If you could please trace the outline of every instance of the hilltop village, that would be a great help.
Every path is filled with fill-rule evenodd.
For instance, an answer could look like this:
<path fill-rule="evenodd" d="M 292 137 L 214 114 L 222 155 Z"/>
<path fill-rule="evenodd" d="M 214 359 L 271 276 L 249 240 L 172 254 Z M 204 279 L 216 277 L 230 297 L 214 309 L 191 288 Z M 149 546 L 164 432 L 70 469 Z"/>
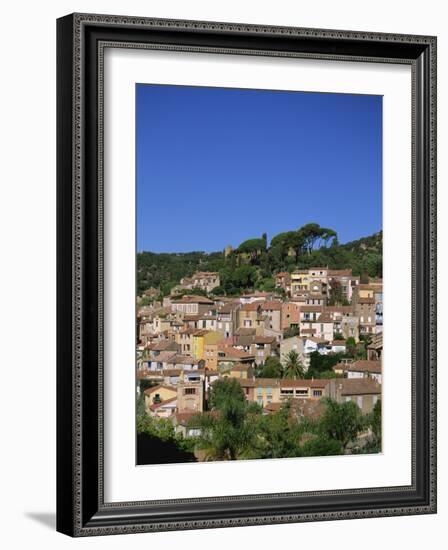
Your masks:
<path fill-rule="evenodd" d="M 362 449 L 363 441 L 371 443 L 374 434 L 379 440 L 381 385 L 382 384 L 382 278 L 354 275 L 352 269 L 330 269 L 327 265 L 278 272 L 272 276 L 274 283 L 272 290 L 255 290 L 231 295 L 219 295 L 222 284 L 219 271 L 198 271 L 171 288 L 169 295 L 161 297 L 159 288 L 147 288 L 137 299 L 137 394 L 139 412 L 138 428 L 161 437 L 161 426 L 178 442 L 192 441 L 190 448 L 199 460 L 281 456 L 306 452 L 303 450 L 315 444 L 309 454 L 340 454 Z M 301 435 L 292 436 L 295 450 L 267 451 L 274 416 L 282 413 L 289 430 L 292 418 Z M 349 407 L 352 433 L 343 437 L 328 425 L 332 418 L 328 417 L 331 406 L 332 414 L 343 414 L 342 408 Z M 218 421 L 226 420 L 225 428 L 237 431 L 236 443 L 216 443 Z M 262 428 L 250 428 L 260 435 L 249 444 L 239 436 L 254 420 Z M 234 426 L 235 406 L 231 400 L 234 395 L 242 418 Z M 214 454 L 203 449 L 214 447 Z M 301 439 L 295 448 L 294 437 Z"/>

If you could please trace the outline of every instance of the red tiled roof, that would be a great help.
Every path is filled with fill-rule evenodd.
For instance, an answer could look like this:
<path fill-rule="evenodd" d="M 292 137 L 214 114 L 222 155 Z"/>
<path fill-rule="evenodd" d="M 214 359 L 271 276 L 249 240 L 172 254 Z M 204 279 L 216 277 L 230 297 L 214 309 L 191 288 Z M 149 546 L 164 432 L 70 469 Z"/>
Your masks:
<path fill-rule="evenodd" d="M 351 277 L 352 275 L 352 269 L 342 269 L 338 270 L 329 270 L 328 273 L 329 276 L 347 276 Z"/>
<path fill-rule="evenodd" d="M 282 302 L 278 301 L 267 301 L 262 304 L 262 309 L 265 310 L 281 310 L 282 306 Z"/>
<path fill-rule="evenodd" d="M 166 405 L 172 403 L 177 400 L 177 396 L 175 397 L 174 397 L 164 401 L 162 401 L 159 403 L 155 403 L 149 406 L 151 410 L 156 410 L 161 407 Z"/>
<path fill-rule="evenodd" d="M 381 374 L 382 370 L 382 366 L 381 361 L 369 360 L 359 360 L 352 363 L 348 364 L 346 370 L 352 372 L 364 372 L 377 374 Z"/>
<path fill-rule="evenodd" d="M 381 385 L 371 378 L 342 378 L 340 379 L 335 379 L 335 382 L 340 391 L 341 395 L 376 395 L 381 394 Z"/>
<path fill-rule="evenodd" d="M 260 300 L 261 301 L 256 301 L 251 303 L 243 304 L 241 307 L 241 311 L 257 311 L 261 306 L 263 302 Z"/>
<path fill-rule="evenodd" d="M 255 336 L 254 340 L 252 341 L 256 344 L 266 344 L 273 343 L 277 340 L 276 339 L 275 337 L 265 336 Z"/>
<path fill-rule="evenodd" d="M 366 297 L 367 298 L 358 298 L 358 303 L 361 304 L 369 304 L 373 305 L 375 302 L 374 298 L 370 298 Z"/>
<path fill-rule="evenodd" d="M 318 317 L 317 322 L 320 323 L 333 323 L 333 320 L 330 314 L 331 313 L 323 313 Z"/>
<path fill-rule="evenodd" d="M 229 346 L 218 346 L 219 350 L 219 351 L 224 352 L 226 356 L 244 359 L 249 359 L 255 357 L 251 354 L 233 347 Z"/>

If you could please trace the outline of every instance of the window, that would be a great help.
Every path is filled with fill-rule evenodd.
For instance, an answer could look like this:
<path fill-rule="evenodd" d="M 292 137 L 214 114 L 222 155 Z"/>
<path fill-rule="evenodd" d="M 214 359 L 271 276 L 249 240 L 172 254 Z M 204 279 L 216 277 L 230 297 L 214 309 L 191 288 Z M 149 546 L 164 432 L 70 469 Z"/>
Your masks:
<path fill-rule="evenodd" d="M 363 396 L 358 396 L 357 399 L 357 404 L 360 409 L 362 409 L 363 403 Z"/>
<path fill-rule="evenodd" d="M 196 388 L 185 388 L 184 391 L 184 395 L 195 395 L 196 393 Z"/>
<path fill-rule="evenodd" d="M 321 397 L 322 395 L 322 390 L 313 390 L 313 396 L 316 397 Z"/>
<path fill-rule="evenodd" d="M 260 396 L 262 395 L 263 391 L 262 387 L 257 387 L 257 395 Z"/>
<path fill-rule="evenodd" d="M 308 394 L 308 389 L 304 388 L 299 388 L 301 389 L 296 389 L 296 395 L 301 396 L 307 396 Z"/>

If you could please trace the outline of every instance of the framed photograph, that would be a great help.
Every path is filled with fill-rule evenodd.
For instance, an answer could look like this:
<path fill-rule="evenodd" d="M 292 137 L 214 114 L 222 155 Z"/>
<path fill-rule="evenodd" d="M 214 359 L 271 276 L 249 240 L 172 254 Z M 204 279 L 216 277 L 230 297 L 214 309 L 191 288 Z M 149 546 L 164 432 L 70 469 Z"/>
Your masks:
<path fill-rule="evenodd" d="M 72 14 L 57 20 L 58 262 L 58 387 L 57 530 L 72 536 L 80 536 L 436 513 L 436 37 L 84 14 Z"/>

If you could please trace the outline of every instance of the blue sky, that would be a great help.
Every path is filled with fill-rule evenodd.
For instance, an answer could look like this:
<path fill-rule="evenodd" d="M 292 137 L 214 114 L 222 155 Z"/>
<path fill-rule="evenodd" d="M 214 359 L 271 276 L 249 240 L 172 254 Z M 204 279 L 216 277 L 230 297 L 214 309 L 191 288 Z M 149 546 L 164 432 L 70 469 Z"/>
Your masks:
<path fill-rule="evenodd" d="M 137 240 L 137 249 L 158 252 L 217 251 L 229 244 L 235 247 L 246 239 L 259 237 L 266 231 L 269 240 L 280 232 L 296 229 L 311 221 L 337 231 L 341 243 L 378 232 L 382 227 L 382 100 L 381 96 L 312 93 L 138 84 L 136 92 Z"/>

